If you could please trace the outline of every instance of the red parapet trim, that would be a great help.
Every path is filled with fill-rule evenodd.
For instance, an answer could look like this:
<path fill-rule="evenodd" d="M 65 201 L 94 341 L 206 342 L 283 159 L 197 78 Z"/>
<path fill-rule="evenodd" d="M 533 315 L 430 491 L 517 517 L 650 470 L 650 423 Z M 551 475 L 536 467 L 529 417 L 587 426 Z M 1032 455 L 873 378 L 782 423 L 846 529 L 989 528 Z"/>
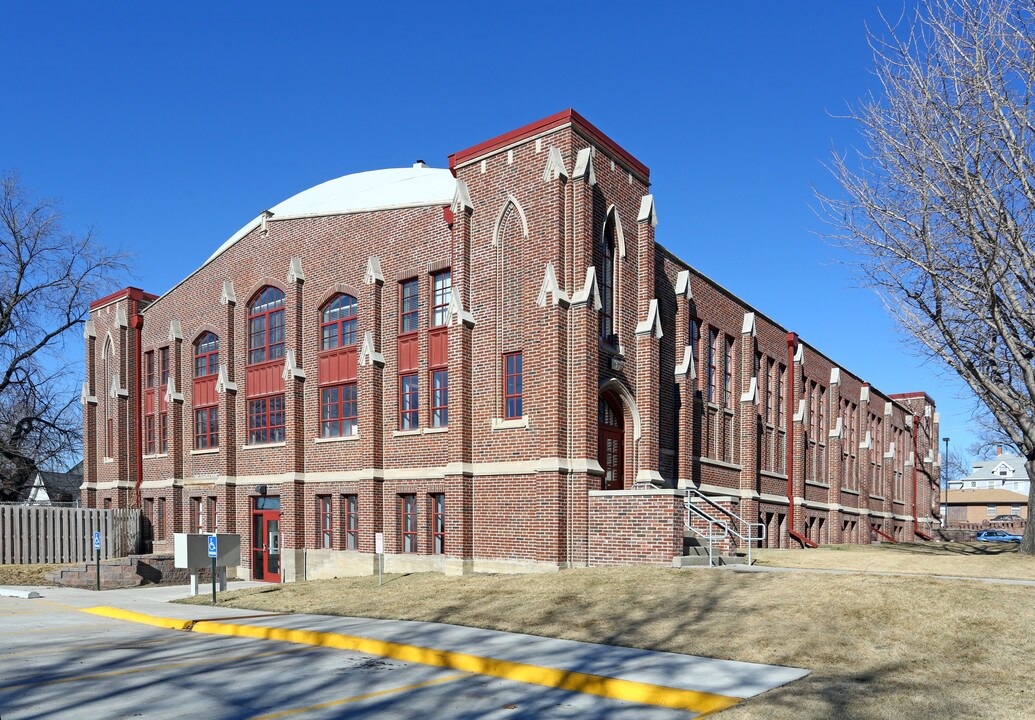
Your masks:
<path fill-rule="evenodd" d="M 570 108 L 486 141 L 449 155 L 449 169 L 454 169 L 457 165 L 465 163 L 504 147 L 534 136 L 553 128 L 569 123 L 577 126 L 585 132 L 594 140 L 617 156 L 634 170 L 649 179 L 650 169 L 575 111 Z"/>
<path fill-rule="evenodd" d="M 89 309 L 92 310 L 128 296 L 130 300 L 152 302 L 159 296 L 145 292 L 138 288 L 130 286 L 117 291 L 109 295 L 94 301 L 90 303 Z"/>
<path fill-rule="evenodd" d="M 871 531 L 872 531 L 880 536 L 893 543 L 899 542 L 893 537 L 888 535 L 880 530 L 875 526 L 871 525 Z"/>

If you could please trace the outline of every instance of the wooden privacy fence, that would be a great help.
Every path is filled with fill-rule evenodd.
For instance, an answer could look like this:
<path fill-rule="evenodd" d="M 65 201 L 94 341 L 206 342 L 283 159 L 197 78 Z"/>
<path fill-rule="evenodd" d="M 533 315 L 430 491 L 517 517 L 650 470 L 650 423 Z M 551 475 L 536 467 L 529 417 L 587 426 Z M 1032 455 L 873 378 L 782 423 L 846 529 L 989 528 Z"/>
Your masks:
<path fill-rule="evenodd" d="M 139 509 L 98 509 L 13 505 L 0 505 L 0 564 L 71 563 L 94 560 L 93 533 L 98 530 L 101 535 L 101 559 L 125 556 L 139 551 L 141 536 L 141 513 Z"/>

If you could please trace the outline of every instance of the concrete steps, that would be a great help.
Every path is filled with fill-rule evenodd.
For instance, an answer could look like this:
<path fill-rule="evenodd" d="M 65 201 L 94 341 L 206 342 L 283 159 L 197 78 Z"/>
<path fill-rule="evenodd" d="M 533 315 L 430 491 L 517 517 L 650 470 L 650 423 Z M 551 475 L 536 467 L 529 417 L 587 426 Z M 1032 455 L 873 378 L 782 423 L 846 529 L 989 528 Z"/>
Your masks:
<path fill-rule="evenodd" d="M 683 555 L 673 558 L 673 567 L 691 567 L 708 566 L 708 544 L 686 530 L 683 540 Z M 713 564 L 717 566 L 747 565 L 747 558 L 739 555 L 723 554 L 724 549 L 724 543 L 717 543 L 713 549 Z"/>
<path fill-rule="evenodd" d="M 174 557 L 170 554 L 152 554 L 150 555 L 133 555 L 101 561 L 101 589 L 111 589 L 135 587 L 147 584 L 186 584 L 189 580 L 188 570 L 174 567 Z M 96 589 L 96 562 L 88 562 L 55 571 L 48 576 L 48 580 L 59 586 L 86 589 Z M 202 579 L 211 582 L 211 572 L 202 570 Z"/>

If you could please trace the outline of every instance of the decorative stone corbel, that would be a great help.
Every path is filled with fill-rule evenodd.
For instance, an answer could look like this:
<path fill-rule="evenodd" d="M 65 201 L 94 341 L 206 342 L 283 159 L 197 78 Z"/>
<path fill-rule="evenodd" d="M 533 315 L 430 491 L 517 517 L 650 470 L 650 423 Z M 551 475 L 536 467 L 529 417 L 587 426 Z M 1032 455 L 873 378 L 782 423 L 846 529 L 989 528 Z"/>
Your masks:
<path fill-rule="evenodd" d="M 448 326 L 452 327 L 458 321 L 468 328 L 473 328 L 475 325 L 475 320 L 472 314 L 464 309 L 461 302 L 459 294 L 454 292 L 451 296 L 448 312 L 449 317 Z"/>
<path fill-rule="evenodd" d="M 893 440 L 889 445 L 888 451 L 884 455 L 884 459 L 893 459 L 895 456 L 895 443 Z"/>
<path fill-rule="evenodd" d="M 274 216 L 274 213 L 269 210 L 262 210 L 259 215 L 260 223 L 260 234 L 265 237 L 269 231 L 268 220 Z"/>
<path fill-rule="evenodd" d="M 843 419 L 841 416 L 837 416 L 834 427 L 828 432 L 828 437 L 833 438 L 843 439 L 844 435 L 843 423 Z"/>
<path fill-rule="evenodd" d="M 933 415 L 932 420 L 934 424 L 940 425 L 940 413 L 938 412 L 934 412 Z"/>
<path fill-rule="evenodd" d="M 908 457 L 904 463 L 904 467 L 912 467 L 914 464 L 914 452 L 910 451 Z"/>
<path fill-rule="evenodd" d="M 371 363 L 380 368 L 385 366 L 385 359 L 382 353 L 375 350 L 371 332 L 366 330 L 364 337 L 358 359 L 358 366 L 364 366 Z"/>
<path fill-rule="evenodd" d="M 904 424 L 907 429 L 913 429 L 913 416 L 908 414 L 905 417 Z"/>
<path fill-rule="evenodd" d="M 893 408 L 893 404 L 890 400 L 885 403 L 884 416 L 888 416 L 892 415 Z"/>
<path fill-rule="evenodd" d="M 658 310 L 658 303 L 656 299 L 650 299 L 647 318 L 636 325 L 635 333 L 637 336 L 652 335 L 657 339 L 663 338 L 663 333 Z"/>
<path fill-rule="evenodd" d="M 289 268 L 287 278 L 289 284 L 294 283 L 302 283 L 305 281 L 305 277 L 301 263 L 301 258 L 297 257 L 291 257 L 289 264 Z"/>
<path fill-rule="evenodd" d="M 306 376 L 304 370 L 297 365 L 294 350 L 288 349 L 285 353 L 285 363 L 282 377 L 285 381 L 294 378 L 305 380 Z"/>
<path fill-rule="evenodd" d="M 184 397 L 182 393 L 177 392 L 175 382 L 175 378 L 170 375 L 168 382 L 167 389 L 164 398 L 167 403 L 174 402 L 184 402 Z"/>
<path fill-rule="evenodd" d="M 122 397 L 128 397 L 129 393 L 127 389 L 122 387 L 120 381 L 120 377 L 118 373 L 114 373 L 112 377 L 109 394 L 109 397 L 113 398 Z"/>
<path fill-rule="evenodd" d="M 378 256 L 369 256 L 364 278 L 364 283 L 368 285 L 374 284 L 383 285 L 385 281 Z"/>
<path fill-rule="evenodd" d="M 98 404 L 98 398 L 95 396 L 89 395 L 89 383 L 85 382 L 82 385 L 81 397 L 80 398 L 83 405 L 89 404 L 96 405 Z"/>
<path fill-rule="evenodd" d="M 808 412 L 807 404 L 805 399 L 800 399 L 798 409 L 793 416 L 793 422 L 798 423 L 807 424 L 808 420 L 807 416 Z"/>
<path fill-rule="evenodd" d="M 583 287 L 574 294 L 571 299 L 571 306 L 576 307 L 586 305 L 590 305 L 592 310 L 599 311 L 602 306 L 596 280 L 595 267 L 591 266 L 587 268 Z"/>
<path fill-rule="evenodd" d="M 756 337 L 756 317 L 754 312 L 748 312 L 744 314 L 742 326 L 742 335 L 751 335 L 752 337 Z"/>
<path fill-rule="evenodd" d="M 675 367 L 675 375 L 678 380 L 685 377 L 691 380 L 696 379 L 696 368 L 694 363 L 692 346 L 685 345 L 682 361 Z"/>
<path fill-rule="evenodd" d="M 870 449 L 872 446 L 872 442 L 871 431 L 867 430 L 864 437 L 863 441 L 859 443 L 859 449 Z"/>
<path fill-rule="evenodd" d="M 552 263 L 548 262 L 546 265 L 543 282 L 538 296 L 536 302 L 537 306 L 541 308 L 545 308 L 547 304 L 547 296 L 550 295 L 550 304 L 563 308 L 567 308 L 570 304 L 570 300 L 565 292 L 560 289 Z"/>
<path fill-rule="evenodd" d="M 227 368 L 225 364 L 220 364 L 215 389 L 217 393 L 221 394 L 228 391 L 233 393 L 237 393 L 237 386 L 235 382 L 229 381 L 228 376 Z"/>
<path fill-rule="evenodd" d="M 180 321 L 173 318 L 170 322 L 168 337 L 169 342 L 182 341 L 183 337 Z"/>
<path fill-rule="evenodd" d="M 637 218 L 637 222 L 641 223 L 645 222 L 649 222 L 653 228 L 657 226 L 657 217 L 653 194 L 647 194 L 641 198 L 641 203 Z"/>
<path fill-rule="evenodd" d="M 588 184 L 592 185 L 596 184 L 595 172 L 593 165 L 593 150 L 590 146 L 578 151 L 572 178 L 577 179 L 585 178 Z"/>
<path fill-rule="evenodd" d="M 94 320 L 90 319 L 84 323 L 84 331 L 83 335 L 84 339 L 95 338 L 97 337 L 96 332 Z"/>
<path fill-rule="evenodd" d="M 933 451 L 929 448 L 926 453 L 923 462 L 926 463 L 934 463 L 934 456 Z"/>
<path fill-rule="evenodd" d="M 751 403 L 758 404 L 757 385 L 757 378 L 753 377 L 750 380 L 749 389 L 741 395 L 741 403 Z"/>
<path fill-rule="evenodd" d="M 794 363 L 801 365 L 805 365 L 804 348 L 804 343 L 798 342 L 793 358 Z"/>
<path fill-rule="evenodd" d="M 235 305 L 237 301 L 232 280 L 226 279 L 223 283 L 222 291 L 220 299 L 220 303 L 223 305 Z"/>
<path fill-rule="evenodd" d="M 544 182 L 557 179 L 561 177 L 567 179 L 569 176 L 560 151 L 558 148 L 551 146 L 549 152 L 547 161 L 542 178 Z"/>
<path fill-rule="evenodd" d="M 932 413 L 932 409 L 928 404 L 924 409 L 924 417 L 927 418 L 931 417 Z"/>
<path fill-rule="evenodd" d="M 860 392 L 860 403 L 865 402 L 869 402 L 870 390 L 870 385 L 862 385 Z"/>
<path fill-rule="evenodd" d="M 693 296 L 690 281 L 690 270 L 683 270 L 678 273 L 675 286 L 675 293 L 676 297 L 684 296 L 688 300 L 693 300 Z"/>
<path fill-rule="evenodd" d="M 829 385 L 840 384 L 841 380 L 840 376 L 841 374 L 841 369 L 838 367 L 833 367 L 831 370 Z"/>
<path fill-rule="evenodd" d="M 466 184 L 463 180 L 457 180 L 453 199 L 451 203 L 451 209 L 454 214 L 469 210 L 473 212 L 474 208 L 470 197 L 468 188 Z"/>
<path fill-rule="evenodd" d="M 125 307 L 120 305 L 115 308 L 114 324 L 115 328 L 124 328 L 128 327 L 127 317 Z"/>

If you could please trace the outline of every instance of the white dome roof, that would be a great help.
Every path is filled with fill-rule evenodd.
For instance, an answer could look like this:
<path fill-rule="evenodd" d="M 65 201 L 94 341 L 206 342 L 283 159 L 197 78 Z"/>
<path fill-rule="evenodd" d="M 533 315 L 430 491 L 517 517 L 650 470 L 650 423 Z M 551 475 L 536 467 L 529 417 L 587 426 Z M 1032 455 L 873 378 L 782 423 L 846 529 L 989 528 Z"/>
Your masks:
<path fill-rule="evenodd" d="M 420 163 L 410 168 L 394 168 L 357 173 L 333 179 L 303 191 L 281 202 L 270 209 L 274 221 L 294 218 L 323 216 L 386 209 L 434 205 L 447 205 L 453 200 L 457 182 L 449 170 L 429 168 Z M 207 260 L 206 264 L 261 224 L 261 215 L 243 227 L 231 237 Z"/>

